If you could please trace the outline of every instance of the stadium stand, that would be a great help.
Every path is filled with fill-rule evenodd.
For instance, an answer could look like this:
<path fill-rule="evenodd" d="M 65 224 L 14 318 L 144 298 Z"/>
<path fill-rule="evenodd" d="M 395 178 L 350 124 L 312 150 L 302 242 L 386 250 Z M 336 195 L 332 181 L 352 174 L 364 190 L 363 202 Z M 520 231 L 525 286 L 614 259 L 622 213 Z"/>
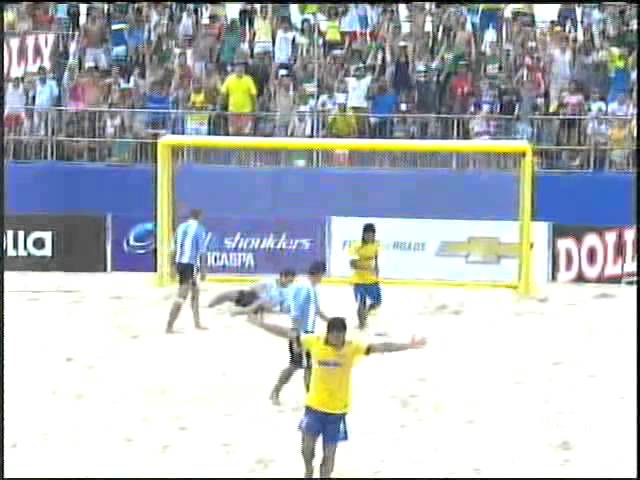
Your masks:
<path fill-rule="evenodd" d="M 445 4 L 426 2 L 403 4 L 354 4 L 94 3 L 7 3 L 5 18 L 5 159 L 10 160 L 110 161 L 123 164 L 154 161 L 154 138 L 165 133 L 410 138 L 522 138 L 535 144 L 539 168 L 570 170 L 609 169 L 631 171 L 637 168 L 636 130 L 637 98 L 637 6 L 631 3 L 562 4 L 554 21 L 537 20 L 531 4 Z"/>

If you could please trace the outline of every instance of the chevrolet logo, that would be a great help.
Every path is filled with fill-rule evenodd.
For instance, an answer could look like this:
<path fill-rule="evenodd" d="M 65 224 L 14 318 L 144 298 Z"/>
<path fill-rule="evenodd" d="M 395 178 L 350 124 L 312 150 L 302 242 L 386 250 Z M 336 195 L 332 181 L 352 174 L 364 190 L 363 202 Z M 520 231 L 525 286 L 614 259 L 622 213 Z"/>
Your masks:
<path fill-rule="evenodd" d="M 465 241 L 461 242 L 449 241 L 441 242 L 435 256 L 448 257 L 465 257 L 466 263 L 473 264 L 499 264 L 503 258 L 519 258 L 520 254 L 520 243 L 502 243 L 499 238 L 493 237 L 470 237 Z"/>

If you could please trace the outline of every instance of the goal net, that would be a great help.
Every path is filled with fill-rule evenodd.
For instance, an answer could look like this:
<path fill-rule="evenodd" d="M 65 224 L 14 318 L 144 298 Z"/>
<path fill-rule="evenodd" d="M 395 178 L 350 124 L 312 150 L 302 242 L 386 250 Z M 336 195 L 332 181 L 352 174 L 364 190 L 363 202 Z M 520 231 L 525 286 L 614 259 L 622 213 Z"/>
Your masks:
<path fill-rule="evenodd" d="M 299 272 L 304 270 L 302 263 L 296 264 L 296 245 L 303 249 L 304 238 L 287 237 L 287 222 L 292 215 L 300 226 L 312 222 L 319 238 L 307 235 L 309 243 L 323 244 L 313 252 L 327 261 L 329 281 L 345 282 L 350 274 L 348 247 L 360 238 L 362 225 L 370 220 L 377 225 L 377 238 L 381 245 L 380 273 L 382 282 L 431 285 L 508 287 L 530 296 L 533 286 L 532 257 L 532 216 L 534 165 L 530 144 L 519 141 L 450 141 L 286 138 L 169 135 L 158 139 L 156 233 L 157 284 L 164 287 L 174 281 L 172 247 L 175 229 L 193 207 L 202 209 L 210 236 L 207 270 L 212 281 L 240 280 L 277 272 L 293 262 Z M 254 212 L 250 221 L 262 224 L 253 236 L 239 232 L 237 216 L 246 216 L 248 211 Z M 245 268 L 225 268 L 230 257 Z M 260 265 L 248 254 L 261 250 Z"/>

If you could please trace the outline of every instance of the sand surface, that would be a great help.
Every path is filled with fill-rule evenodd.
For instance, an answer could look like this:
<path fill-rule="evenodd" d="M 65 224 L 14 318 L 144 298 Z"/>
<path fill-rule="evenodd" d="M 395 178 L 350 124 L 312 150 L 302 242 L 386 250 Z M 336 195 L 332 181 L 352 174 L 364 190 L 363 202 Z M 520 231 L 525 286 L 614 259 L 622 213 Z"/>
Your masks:
<path fill-rule="evenodd" d="M 228 315 L 226 309 L 202 310 L 207 332 L 194 331 L 190 311 L 184 310 L 176 326 L 185 334 L 167 337 L 163 332 L 170 304 L 166 292 L 152 288 L 148 274 L 105 274 L 5 273 L 4 316 L 4 428 L 5 475 L 9 477 L 301 477 L 299 422 L 304 402 L 300 372 L 282 392 L 283 407 L 273 407 L 268 400 L 269 391 L 288 358 L 286 342 Z M 385 304 L 367 336 L 379 342 L 375 333 L 386 332 L 392 340 L 406 341 L 412 333 L 425 335 L 430 342 L 424 350 L 367 357 L 354 370 L 352 413 L 348 417 L 349 441 L 339 446 L 334 477 L 634 477 L 637 473 L 636 434 L 636 305 L 635 286 L 547 286 L 545 302 L 516 300 L 510 291 L 410 288 L 390 286 L 383 290 Z M 345 286 L 320 286 L 320 302 L 327 314 L 347 316 L 353 326 L 355 314 L 351 289 Z M 234 286 L 226 284 L 206 284 L 202 304 L 216 293 Z"/>

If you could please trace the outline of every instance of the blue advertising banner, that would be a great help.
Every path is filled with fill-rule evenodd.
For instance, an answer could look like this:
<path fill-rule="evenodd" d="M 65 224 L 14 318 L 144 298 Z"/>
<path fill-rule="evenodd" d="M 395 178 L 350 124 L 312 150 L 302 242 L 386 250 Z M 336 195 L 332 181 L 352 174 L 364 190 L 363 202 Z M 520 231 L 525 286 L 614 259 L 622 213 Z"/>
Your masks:
<path fill-rule="evenodd" d="M 138 272 L 155 272 L 155 225 L 145 216 L 112 215 L 112 246 L 111 251 L 112 271 Z"/>
<path fill-rule="evenodd" d="M 299 272 L 305 272 L 311 263 L 316 260 L 325 260 L 325 218 L 291 219 L 273 218 L 223 217 L 204 218 L 204 224 L 208 232 L 207 271 L 214 274 L 274 274 L 286 268 L 292 268 Z M 117 271 L 154 271 L 155 259 L 155 225 L 144 218 L 129 216 L 113 216 L 112 270 Z"/>

